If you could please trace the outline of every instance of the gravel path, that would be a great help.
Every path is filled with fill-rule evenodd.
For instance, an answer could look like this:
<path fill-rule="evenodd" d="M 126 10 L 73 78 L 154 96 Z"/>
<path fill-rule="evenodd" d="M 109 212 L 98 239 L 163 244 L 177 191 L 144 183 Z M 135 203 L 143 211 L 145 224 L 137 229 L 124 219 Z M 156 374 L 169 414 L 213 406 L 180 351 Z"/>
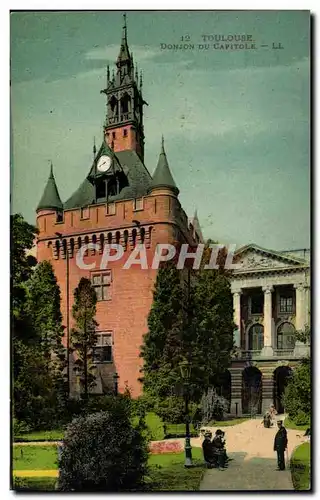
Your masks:
<path fill-rule="evenodd" d="M 270 490 L 293 490 L 291 479 L 291 474 L 288 468 L 284 471 L 276 471 L 277 465 L 276 458 L 276 454 L 273 450 L 274 437 L 277 429 L 274 427 L 267 429 L 263 427 L 260 419 L 253 419 L 232 427 L 220 428 L 226 432 L 227 450 L 229 456 L 234 459 L 226 470 L 222 471 L 215 469 L 208 469 L 205 473 L 200 486 L 200 490 L 210 491 L 221 490 L 236 491 L 257 490 L 261 491 Z M 294 430 L 288 429 L 288 455 L 291 456 L 293 450 L 304 441 L 303 436 L 303 432 Z M 217 430 L 212 428 L 213 431 Z"/>

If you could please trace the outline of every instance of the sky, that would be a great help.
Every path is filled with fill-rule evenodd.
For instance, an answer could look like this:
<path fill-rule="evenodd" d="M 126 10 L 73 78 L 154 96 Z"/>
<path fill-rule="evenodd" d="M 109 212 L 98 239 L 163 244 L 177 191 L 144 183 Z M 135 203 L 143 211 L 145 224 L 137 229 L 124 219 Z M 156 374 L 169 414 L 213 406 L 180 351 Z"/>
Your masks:
<path fill-rule="evenodd" d="M 186 213 L 191 217 L 196 208 L 204 236 L 225 244 L 243 245 L 253 243 L 273 250 L 308 248 L 310 244 L 310 208 L 309 91 L 310 79 L 309 56 L 309 13 L 305 11 L 270 11 L 146 12 L 128 11 L 127 15 L 128 41 L 135 62 L 143 72 L 143 96 L 148 105 L 144 107 L 145 137 L 145 164 L 152 175 L 157 164 L 162 134 L 171 171 L 180 191 L 179 199 Z M 93 137 L 100 146 L 106 110 L 105 96 L 99 92 L 106 86 L 106 66 L 113 67 L 119 51 L 123 20 L 121 11 L 62 12 L 13 12 L 11 17 L 11 196 L 13 213 L 21 212 L 29 222 L 35 223 L 35 211 L 49 175 L 49 162 L 53 162 L 55 176 L 62 201 L 66 201 L 86 176 L 92 164 Z M 214 47 L 207 35 L 225 36 L 245 35 L 255 48 L 232 50 Z M 188 48 L 175 50 L 169 46 L 185 43 Z M 208 49 L 198 47 L 206 43 L 210 44 Z"/>

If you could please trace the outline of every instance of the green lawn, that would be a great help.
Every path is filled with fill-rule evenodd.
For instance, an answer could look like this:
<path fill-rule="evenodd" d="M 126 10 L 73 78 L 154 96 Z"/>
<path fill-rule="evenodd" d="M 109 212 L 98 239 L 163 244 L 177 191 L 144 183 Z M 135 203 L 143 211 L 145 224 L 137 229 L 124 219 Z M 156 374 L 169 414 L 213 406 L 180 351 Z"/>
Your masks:
<path fill-rule="evenodd" d="M 39 431 L 35 431 L 14 436 L 14 440 L 17 441 L 42 441 L 55 441 L 63 439 L 64 432 L 63 430 L 59 430 L 55 430 Z"/>
<path fill-rule="evenodd" d="M 202 456 L 202 450 L 199 448 L 192 448 L 194 468 L 188 469 L 184 468 L 184 461 L 185 457 L 184 453 L 174 454 L 170 454 L 150 455 L 148 460 L 149 470 L 149 474 L 146 480 L 148 491 L 197 491 L 205 469 Z M 55 447 L 45 447 L 33 446 L 23 447 L 17 446 L 16 455 L 14 459 L 13 469 L 19 470 L 28 469 L 56 469 L 58 464 L 56 462 L 57 454 Z M 16 478 L 14 481 L 14 489 L 43 490 L 49 491 L 54 489 L 55 482 L 55 478 Z M 23 452 L 23 458 L 19 454 L 21 448 L 27 449 Z"/>
<path fill-rule="evenodd" d="M 297 430 L 304 431 L 311 427 L 311 425 L 309 424 L 301 425 L 297 425 L 291 420 L 287 417 L 284 422 L 284 426 L 288 429 L 293 429 Z"/>
<path fill-rule="evenodd" d="M 41 477 L 23 478 L 18 477 L 13 479 L 13 489 L 19 491 L 18 490 L 31 492 L 32 491 L 46 491 L 46 492 L 54 490 L 56 482 L 56 478 Z"/>
<path fill-rule="evenodd" d="M 20 446 L 18 445 L 13 447 L 13 469 L 18 470 L 48 470 L 57 468 L 57 446 L 34 446 L 30 445 L 26 446 Z"/>
<path fill-rule="evenodd" d="M 291 472 L 293 485 L 295 490 L 310 490 L 310 467 L 311 451 L 309 442 L 305 442 L 296 448 L 293 453 L 291 457 Z"/>
<path fill-rule="evenodd" d="M 222 421 L 213 421 L 209 422 L 208 427 L 225 427 L 232 426 L 248 421 L 248 418 L 246 417 L 242 417 L 244 418 L 235 418 L 230 420 Z"/>

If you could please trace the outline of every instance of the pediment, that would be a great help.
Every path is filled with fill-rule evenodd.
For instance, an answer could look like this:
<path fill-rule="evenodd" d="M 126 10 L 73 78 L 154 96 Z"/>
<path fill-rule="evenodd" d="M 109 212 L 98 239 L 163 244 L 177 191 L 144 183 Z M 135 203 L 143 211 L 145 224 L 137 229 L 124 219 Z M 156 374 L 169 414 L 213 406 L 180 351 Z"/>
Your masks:
<path fill-rule="evenodd" d="M 289 268 L 304 267 L 308 264 L 305 261 L 285 255 L 283 255 L 279 252 L 276 252 L 261 248 L 255 245 L 249 245 L 239 249 L 235 254 L 234 260 L 238 267 L 235 272 L 241 272 L 248 271 L 253 272 L 263 270 L 273 270 Z"/>

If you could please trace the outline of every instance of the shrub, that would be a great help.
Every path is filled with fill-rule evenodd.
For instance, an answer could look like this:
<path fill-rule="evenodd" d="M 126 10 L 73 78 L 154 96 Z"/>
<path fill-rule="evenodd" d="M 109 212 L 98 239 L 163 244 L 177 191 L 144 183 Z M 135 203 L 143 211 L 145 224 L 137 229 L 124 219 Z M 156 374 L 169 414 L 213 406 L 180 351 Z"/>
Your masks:
<path fill-rule="evenodd" d="M 209 388 L 206 394 L 204 394 L 201 401 L 202 415 L 202 423 L 206 425 L 212 420 L 216 420 L 218 421 L 223 420 L 225 413 L 228 411 L 229 403 L 224 397 L 218 396 L 213 388 Z"/>
<path fill-rule="evenodd" d="M 306 419 L 311 415 L 311 374 L 310 359 L 308 358 L 301 361 L 301 362 L 294 371 L 292 377 L 290 377 L 288 384 L 285 390 L 283 401 L 286 410 L 291 420 L 295 422 L 298 426 L 296 419 L 304 420 L 304 414 Z"/>
<path fill-rule="evenodd" d="M 24 433 L 26 433 L 30 431 L 30 427 L 27 423 L 23 421 L 19 421 L 18 419 L 14 418 L 13 419 L 13 426 L 12 428 L 13 432 L 13 436 L 18 436 Z"/>
<path fill-rule="evenodd" d="M 131 421 L 131 412 L 123 398 L 114 398 L 110 407 L 106 411 L 76 418 L 67 428 L 64 438 L 62 451 L 59 463 L 60 475 L 58 489 L 62 491 L 125 491 L 138 489 L 142 486 L 146 472 L 147 455 L 147 442 L 140 426 L 134 427 Z"/>
<path fill-rule="evenodd" d="M 157 402 L 155 410 L 156 414 L 165 422 L 176 424 L 184 422 L 185 418 L 185 406 L 183 398 L 175 396 L 170 396 Z"/>
<path fill-rule="evenodd" d="M 310 424 L 310 415 L 309 415 L 304 412 L 300 410 L 299 410 L 294 420 L 294 423 L 299 426 L 300 425 L 305 425 Z"/>

